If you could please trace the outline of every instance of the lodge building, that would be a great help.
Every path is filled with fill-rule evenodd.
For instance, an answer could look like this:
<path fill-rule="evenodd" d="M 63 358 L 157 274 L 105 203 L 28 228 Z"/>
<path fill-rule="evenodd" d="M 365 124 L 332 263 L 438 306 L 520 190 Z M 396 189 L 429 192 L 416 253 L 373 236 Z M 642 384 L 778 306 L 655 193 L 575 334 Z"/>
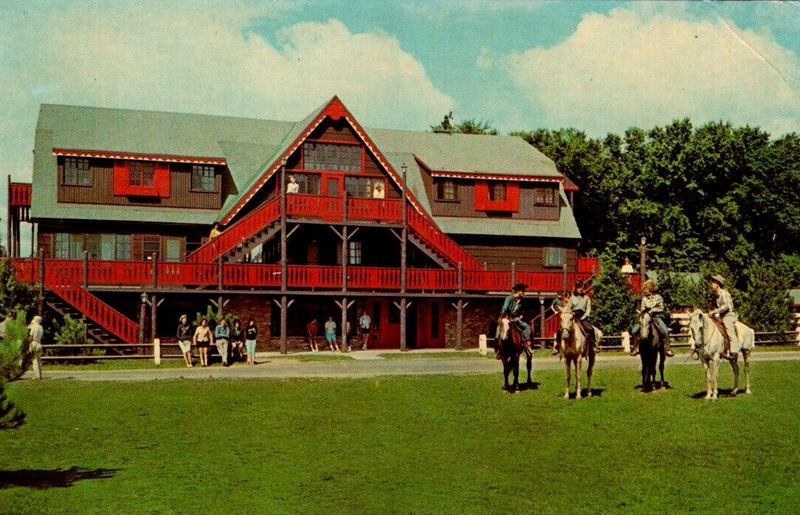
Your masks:
<path fill-rule="evenodd" d="M 46 310 L 57 316 L 74 310 L 87 319 L 93 339 L 101 342 L 132 341 L 174 337 L 179 313 L 204 313 L 208 307 L 258 321 L 261 347 L 285 350 L 300 347 L 307 321 L 333 316 L 338 326 L 355 328 L 357 313 L 363 309 L 373 320 L 372 348 L 409 348 L 472 345 L 496 318 L 502 298 L 516 281 L 529 284 L 527 309 L 540 335 L 553 323 L 545 308 L 566 285 L 596 273 L 596 260 L 577 256 L 580 234 L 572 211 L 571 194 L 577 187 L 546 157 L 519 137 L 364 128 L 336 96 L 298 123 L 229 117 L 42 104 L 36 130 L 32 184 L 9 183 L 9 248 L 21 279 L 42 282 Z M 33 223 L 34 258 L 20 258 L 20 221 Z M 209 239 L 209 230 L 216 221 L 222 233 Z"/>

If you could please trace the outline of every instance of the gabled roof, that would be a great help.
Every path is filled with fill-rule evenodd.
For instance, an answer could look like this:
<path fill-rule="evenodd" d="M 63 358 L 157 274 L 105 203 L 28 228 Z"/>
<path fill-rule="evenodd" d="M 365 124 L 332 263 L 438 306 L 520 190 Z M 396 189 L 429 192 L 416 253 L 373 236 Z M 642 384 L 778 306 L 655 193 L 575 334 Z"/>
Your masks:
<path fill-rule="evenodd" d="M 42 105 L 37 126 L 33 180 L 32 217 L 38 219 L 95 219 L 186 223 L 188 213 L 193 222 L 209 224 L 215 220 L 230 220 L 279 168 L 282 157 L 290 156 L 327 115 L 335 119 L 344 117 L 394 181 L 399 185 L 402 165 L 407 167 L 406 181 L 411 202 L 430 217 L 431 207 L 425 190 L 420 162 L 435 172 L 457 172 L 501 176 L 528 177 L 562 182 L 567 188 L 572 185 L 557 171 L 553 162 L 519 137 L 436 133 L 363 128 L 337 97 L 332 98 L 298 122 L 263 120 L 249 118 L 58 105 Z M 53 177 L 56 164 L 54 149 L 114 152 L 148 155 L 193 156 L 211 159 L 224 159 L 230 172 L 234 188 L 219 211 L 151 207 L 120 210 L 116 207 L 58 203 L 56 196 L 57 184 Z M 559 223 L 435 217 L 436 221 L 445 232 L 457 234 L 515 234 L 546 237 L 580 238 L 571 209 L 566 205 Z"/>

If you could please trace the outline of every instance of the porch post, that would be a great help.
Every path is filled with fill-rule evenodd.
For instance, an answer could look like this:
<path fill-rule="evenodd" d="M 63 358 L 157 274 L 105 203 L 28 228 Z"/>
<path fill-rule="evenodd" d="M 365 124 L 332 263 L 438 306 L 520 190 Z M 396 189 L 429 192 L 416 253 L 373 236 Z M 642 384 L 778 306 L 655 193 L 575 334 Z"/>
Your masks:
<path fill-rule="evenodd" d="M 158 277 L 157 279 L 158 265 L 157 261 L 158 259 L 158 255 L 155 251 L 151 255 L 151 267 L 152 283 L 153 289 L 157 289 L 158 285 Z"/>
<path fill-rule="evenodd" d="M 511 284 L 512 286 L 517 283 L 516 278 L 516 267 L 515 262 L 511 262 Z"/>
<path fill-rule="evenodd" d="M 157 334 L 157 308 L 160 303 L 157 298 L 155 293 L 150 297 L 151 317 L 151 341 L 155 341 Z"/>
<path fill-rule="evenodd" d="M 401 295 L 400 304 L 400 351 L 407 351 L 407 301 L 406 297 L 407 289 L 407 251 L 408 229 L 407 192 L 406 182 L 407 178 L 407 167 L 405 163 L 401 166 L 402 174 L 402 184 L 401 188 L 402 206 L 401 210 L 402 216 L 402 228 L 400 241 L 401 249 L 400 255 L 401 261 L 400 291 Z"/>
<path fill-rule="evenodd" d="M 280 243 L 281 289 L 280 312 L 280 351 L 283 355 L 287 353 L 287 277 L 288 272 L 287 251 L 287 225 L 286 212 L 287 208 L 286 187 L 286 160 L 284 157 L 281 162 L 280 173 L 280 189 L 279 193 L 280 197 Z"/>
<path fill-rule="evenodd" d="M 544 304 L 545 300 L 544 297 L 539 297 L 539 301 L 540 315 L 539 317 L 541 321 L 539 335 L 541 337 L 545 337 L 545 309 Z"/>
<path fill-rule="evenodd" d="M 457 272 L 457 285 L 459 297 L 456 305 L 457 313 L 456 340 L 456 349 L 459 350 L 462 348 L 463 316 L 463 297 L 460 295 L 463 295 L 463 266 L 461 262 L 459 262 Z"/>
<path fill-rule="evenodd" d="M 88 250 L 83 250 L 83 275 L 82 280 L 83 278 L 83 285 L 84 289 L 88 289 L 89 277 L 89 263 Z"/>
<path fill-rule="evenodd" d="M 39 249 L 39 261 L 38 265 L 39 277 L 39 290 L 38 313 L 39 317 L 44 315 L 44 307 L 45 285 L 45 257 L 43 249 Z"/>
<path fill-rule="evenodd" d="M 148 300 L 148 296 L 146 292 L 142 292 L 140 296 L 139 326 L 139 343 L 144 343 L 145 338 L 144 337 L 145 323 L 146 311 L 146 307 Z"/>

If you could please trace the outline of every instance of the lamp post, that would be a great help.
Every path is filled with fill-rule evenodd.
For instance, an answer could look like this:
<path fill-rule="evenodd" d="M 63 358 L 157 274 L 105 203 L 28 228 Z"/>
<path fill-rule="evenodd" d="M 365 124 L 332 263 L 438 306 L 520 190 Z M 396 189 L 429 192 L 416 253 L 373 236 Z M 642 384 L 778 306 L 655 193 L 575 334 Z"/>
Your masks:
<path fill-rule="evenodd" d="M 646 238 L 643 236 L 640 241 L 640 287 L 644 284 L 645 280 L 646 270 Z"/>

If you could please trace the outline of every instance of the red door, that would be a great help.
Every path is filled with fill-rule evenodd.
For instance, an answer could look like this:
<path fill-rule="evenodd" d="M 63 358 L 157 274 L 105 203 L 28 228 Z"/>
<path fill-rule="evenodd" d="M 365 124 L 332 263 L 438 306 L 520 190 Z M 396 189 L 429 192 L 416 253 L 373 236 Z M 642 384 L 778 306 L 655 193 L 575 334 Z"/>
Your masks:
<path fill-rule="evenodd" d="M 329 175 L 323 175 L 323 190 L 322 194 L 326 196 L 338 197 L 342 196 L 342 183 L 343 183 L 341 175 Z"/>

